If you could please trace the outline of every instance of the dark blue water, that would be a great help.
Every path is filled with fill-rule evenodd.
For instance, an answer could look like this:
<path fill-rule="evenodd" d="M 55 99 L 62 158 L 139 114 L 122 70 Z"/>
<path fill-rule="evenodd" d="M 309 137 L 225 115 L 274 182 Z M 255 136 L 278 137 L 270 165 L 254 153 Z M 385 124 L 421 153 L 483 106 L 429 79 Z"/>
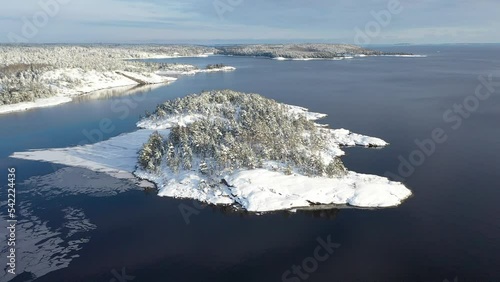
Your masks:
<path fill-rule="evenodd" d="M 214 207 L 198 208 L 187 225 L 179 209 L 179 205 L 194 207 L 191 201 L 161 198 L 152 193 L 134 189 L 114 196 L 92 197 L 84 193 L 47 198 L 41 193 L 36 194 L 38 180 L 29 185 L 18 185 L 22 199 L 33 203 L 33 212 L 55 229 L 62 223 L 60 209 L 69 205 L 83 210 L 96 229 L 86 233 L 89 239 L 68 267 L 50 273 L 35 281 L 111 281 L 116 276 L 110 271 L 124 268 L 137 281 L 282 281 L 282 274 L 312 256 L 320 238 L 330 237 L 339 247 L 303 279 L 293 273 L 288 281 L 440 281 L 500 281 L 500 193 L 498 175 L 500 161 L 500 86 L 486 99 L 481 101 L 456 130 L 457 114 L 452 114 L 454 122 L 443 120 L 444 113 L 474 94 L 482 76 L 493 75 L 493 81 L 500 81 L 500 46 L 496 45 L 410 46 L 380 48 L 385 50 L 426 54 L 427 58 L 374 57 L 341 61 L 276 61 L 264 59 L 232 57 L 188 58 L 167 61 L 197 64 L 222 63 L 237 67 L 237 71 L 183 77 L 173 84 L 143 94 L 119 95 L 101 99 L 87 99 L 55 107 L 1 116 L 0 171 L 11 165 L 18 169 L 18 183 L 36 176 L 49 176 L 64 167 L 7 158 L 13 152 L 39 148 L 65 147 L 87 142 L 91 143 L 134 130 L 139 116 L 160 102 L 204 90 L 227 88 L 258 93 L 285 103 L 298 105 L 330 115 L 324 121 L 332 126 L 382 138 L 392 144 L 383 150 L 348 149 L 344 162 L 349 169 L 359 172 L 383 175 L 390 171 L 392 178 L 402 178 L 415 195 L 400 207 L 380 210 L 363 210 L 349 209 L 320 212 L 280 213 L 257 216 Z M 435 145 L 435 150 L 408 176 L 399 174 L 400 156 L 406 160 L 419 148 L 414 142 L 430 139 L 434 129 L 442 129 L 447 141 Z M 62 180 L 56 186 L 87 185 L 80 169 L 69 179 Z M 96 133 L 101 119 L 110 119 L 113 130 Z M 102 178 L 103 188 L 110 186 L 108 177 L 97 174 L 94 178 Z M 112 185 L 135 186 L 121 181 Z"/>

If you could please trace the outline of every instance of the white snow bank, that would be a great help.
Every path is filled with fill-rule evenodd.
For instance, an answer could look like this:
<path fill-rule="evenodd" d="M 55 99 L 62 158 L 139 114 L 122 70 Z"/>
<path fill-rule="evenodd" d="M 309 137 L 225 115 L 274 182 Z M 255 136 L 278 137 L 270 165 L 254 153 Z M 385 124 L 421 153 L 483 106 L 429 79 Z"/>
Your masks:
<path fill-rule="evenodd" d="M 330 131 L 331 135 L 332 133 L 333 138 L 339 145 L 344 146 L 355 146 L 376 147 L 384 147 L 390 144 L 379 138 L 371 137 L 350 132 L 349 130 L 343 129 L 335 129 Z"/>
<path fill-rule="evenodd" d="M 184 172 L 177 174 L 171 173 L 168 168 L 163 167 L 160 174 L 154 174 L 139 170 L 135 171 L 134 174 L 142 179 L 146 179 L 155 183 L 158 189 L 158 196 L 193 199 L 210 204 L 219 205 L 229 205 L 237 203 L 232 195 L 229 187 L 222 185 L 215 187 L 200 187 L 200 184 L 207 180 L 201 174 L 194 172 Z"/>
<path fill-rule="evenodd" d="M 49 71 L 43 74 L 41 80 L 52 88 L 58 94 L 49 98 L 38 99 L 33 102 L 27 102 L 5 105 L 0 105 L 0 114 L 4 114 L 9 113 L 26 110 L 34 108 L 52 106 L 72 101 L 75 97 L 86 94 L 105 89 L 109 89 L 126 86 L 131 86 L 141 84 L 137 81 L 142 81 L 147 84 L 157 84 L 174 82 L 176 78 L 165 76 L 161 76 L 154 73 L 146 74 L 122 71 L 123 74 L 109 71 L 103 72 L 92 70 L 86 70 L 79 68 L 68 68 Z"/>
<path fill-rule="evenodd" d="M 15 158 L 56 163 L 64 165 L 86 168 L 95 171 L 103 172 L 118 178 L 133 179 L 132 173 L 135 169 L 137 161 L 137 154 L 143 144 L 147 141 L 153 130 L 139 130 L 132 133 L 123 134 L 105 141 L 90 145 L 79 146 L 68 148 L 40 150 L 35 150 L 24 152 L 14 153 L 11 157 Z"/>
<path fill-rule="evenodd" d="M 80 95 L 100 90 L 140 84 L 137 80 L 141 80 L 148 84 L 152 84 L 167 83 L 175 81 L 177 78 L 162 76 L 152 73 L 147 74 L 123 71 L 117 72 L 108 71 L 102 72 L 94 70 L 85 70 L 78 68 L 74 68 L 70 69 L 60 69 L 46 72 L 42 77 L 43 81 L 52 87 L 59 95 L 68 97 Z"/>
<path fill-rule="evenodd" d="M 322 113 L 309 112 L 309 110 L 308 109 L 303 107 L 290 105 L 285 105 L 289 108 L 289 112 L 293 115 L 296 116 L 303 115 L 309 120 L 313 121 L 321 119 L 327 117 L 327 115 Z"/>
<path fill-rule="evenodd" d="M 383 177 L 360 174 L 352 172 L 341 178 L 309 177 L 298 175 L 288 175 L 263 169 L 257 170 L 243 170 L 227 175 L 224 179 L 232 186 L 231 191 L 239 203 L 248 211 L 261 212 L 306 207 L 312 204 L 336 204 L 340 205 L 347 204 L 360 207 L 384 207 L 397 206 L 412 194 L 402 183 L 392 182 Z"/>
<path fill-rule="evenodd" d="M 72 99 L 68 97 L 60 96 L 54 96 L 54 97 L 39 99 L 33 102 L 25 102 L 7 105 L 0 105 L 0 114 L 4 114 L 22 111 L 28 110 L 34 108 L 48 107 L 57 105 L 65 103 L 72 101 Z"/>
<path fill-rule="evenodd" d="M 300 175 L 287 175 L 265 169 L 241 170 L 228 174 L 223 177 L 232 188 L 221 184 L 217 187 L 210 187 L 200 188 L 200 183 L 205 181 L 202 175 L 195 173 L 183 173 L 175 175 L 167 170 L 160 174 L 153 174 L 142 171 L 135 172 L 137 176 L 154 181 L 159 189 L 158 195 L 179 198 L 188 198 L 212 204 L 236 204 L 248 211 L 255 212 L 267 212 L 281 210 L 288 210 L 315 205 L 349 205 L 359 207 L 369 207 L 374 208 L 398 206 L 411 195 L 411 191 L 401 183 L 389 181 L 387 178 L 350 172 L 345 176 L 339 178 L 311 177 Z"/>

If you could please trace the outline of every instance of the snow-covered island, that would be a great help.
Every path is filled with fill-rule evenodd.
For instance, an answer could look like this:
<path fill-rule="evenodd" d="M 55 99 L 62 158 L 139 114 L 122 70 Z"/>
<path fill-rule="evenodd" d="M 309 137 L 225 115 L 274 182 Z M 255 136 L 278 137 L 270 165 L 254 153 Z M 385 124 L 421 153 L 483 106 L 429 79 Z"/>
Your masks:
<path fill-rule="evenodd" d="M 413 193 L 401 183 L 393 182 L 384 177 L 362 174 L 350 171 L 343 164 L 340 157 L 344 155 L 343 146 L 383 147 L 389 144 L 380 139 L 353 133 L 345 129 L 332 129 L 314 122 L 326 115 L 309 112 L 303 108 L 279 103 L 256 94 L 248 94 L 227 90 L 200 93 L 165 102 L 157 107 L 156 111 L 138 122 L 139 131 L 122 135 L 96 144 L 62 149 L 38 150 L 12 154 L 17 158 L 53 162 L 105 172 L 117 177 L 130 178 L 133 174 L 139 178 L 156 184 L 159 196 L 189 198 L 215 205 L 230 205 L 252 212 L 267 212 L 279 210 L 291 210 L 320 205 L 348 205 L 358 207 L 390 207 L 399 205 Z"/>
<path fill-rule="evenodd" d="M 354 57 L 375 56 L 400 56 L 411 57 L 416 55 L 408 53 L 394 53 L 377 51 L 363 48 L 359 46 L 347 44 L 257 44 L 253 45 L 242 45 L 218 46 L 216 52 L 217 54 L 234 56 L 242 56 L 265 57 L 277 60 L 304 60 L 327 59 L 332 60 L 349 59 Z"/>
<path fill-rule="evenodd" d="M 168 83 L 175 81 L 180 75 L 193 74 L 201 72 L 232 71 L 234 67 L 224 66 L 201 69 L 191 65 L 169 64 L 138 61 L 137 59 L 189 57 L 205 57 L 216 52 L 213 48 L 197 46 L 164 46 L 88 45 L 80 46 L 60 45 L 40 45 L 26 46 L 0 45 L 0 114 L 25 110 L 38 107 L 51 106 L 71 101 L 74 97 L 99 90 L 125 86 Z"/>

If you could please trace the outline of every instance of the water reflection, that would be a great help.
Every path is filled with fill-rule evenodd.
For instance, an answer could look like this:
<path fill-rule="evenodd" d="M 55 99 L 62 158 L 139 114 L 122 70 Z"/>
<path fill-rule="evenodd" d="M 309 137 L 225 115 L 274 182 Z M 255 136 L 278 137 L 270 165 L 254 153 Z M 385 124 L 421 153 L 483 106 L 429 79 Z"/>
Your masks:
<path fill-rule="evenodd" d="M 113 97 L 126 96 L 138 94 L 145 94 L 157 89 L 168 85 L 172 83 L 163 83 L 161 84 L 141 85 L 127 86 L 119 87 L 108 89 L 99 90 L 88 94 L 78 96 L 74 98 L 74 101 L 79 102 L 93 100 L 105 100 Z"/>
<path fill-rule="evenodd" d="M 324 206 L 322 209 L 318 209 L 300 210 L 297 211 L 298 214 L 301 214 L 315 218 L 334 220 L 336 219 L 340 211 L 340 209 L 328 207 L 329 206 Z"/>
<path fill-rule="evenodd" d="M 341 208 L 337 205 L 321 205 L 313 206 L 301 209 L 292 210 L 274 211 L 276 212 L 259 213 L 249 212 L 240 208 L 236 207 L 232 205 L 228 206 L 214 205 L 210 205 L 202 203 L 197 203 L 193 205 L 200 210 L 206 209 L 210 209 L 214 213 L 218 213 L 226 215 L 236 215 L 241 218 L 252 217 L 257 217 L 265 215 L 279 215 L 285 218 L 289 218 L 294 216 L 298 214 L 307 216 L 315 218 L 320 218 L 324 219 L 335 220 L 337 216 L 342 208 L 348 208 L 346 205 Z"/>
<path fill-rule="evenodd" d="M 79 206 L 64 200 L 71 196 L 110 197 L 124 192 L 141 188 L 131 181 L 114 178 L 105 174 L 79 168 L 66 167 L 47 175 L 31 177 L 18 185 L 17 193 L 19 201 L 17 205 L 16 244 L 16 281 L 31 281 L 53 271 L 68 267 L 74 258 L 79 257 L 78 253 L 91 239 L 91 232 L 98 227 L 86 216 L 85 211 Z M 0 222 L 0 236 L 5 238 L 7 229 L 7 219 L 5 214 Z M 0 247 L 1 257 L 6 257 L 8 245 L 6 244 Z M 12 277 L 10 273 L 4 272 L 0 277 L 0 282 Z M 2 201 L 0 205 L 0 209 L 6 210 L 6 202 Z M 39 205 L 42 200 L 44 205 Z"/>

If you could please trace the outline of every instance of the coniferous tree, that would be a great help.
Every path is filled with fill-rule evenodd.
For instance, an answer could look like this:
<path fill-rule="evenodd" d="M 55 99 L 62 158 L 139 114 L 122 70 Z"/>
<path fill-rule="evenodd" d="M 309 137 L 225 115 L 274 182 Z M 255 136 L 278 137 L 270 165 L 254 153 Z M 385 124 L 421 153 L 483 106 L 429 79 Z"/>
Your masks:
<path fill-rule="evenodd" d="M 139 153 L 139 163 L 142 168 L 151 171 L 158 171 L 160 165 L 164 154 L 165 150 L 163 143 L 163 138 L 158 132 L 154 132 L 149 138 L 149 140 L 144 144 L 142 149 Z"/>

